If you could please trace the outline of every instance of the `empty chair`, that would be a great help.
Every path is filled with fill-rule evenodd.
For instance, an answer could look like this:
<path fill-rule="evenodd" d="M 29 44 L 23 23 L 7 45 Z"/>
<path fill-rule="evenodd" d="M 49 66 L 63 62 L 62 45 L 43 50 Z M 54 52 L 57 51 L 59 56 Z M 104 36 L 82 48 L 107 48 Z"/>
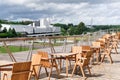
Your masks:
<path fill-rule="evenodd" d="M 100 51 L 101 45 L 100 47 L 100 42 L 92 42 L 92 47 L 96 54 L 96 56 L 97 64 L 99 61 L 100 55 Z"/>
<path fill-rule="evenodd" d="M 104 38 L 100 38 L 96 41 L 99 42 L 100 42 L 101 49 L 104 49 L 106 46 L 106 40 Z"/>
<path fill-rule="evenodd" d="M 79 54 L 82 53 L 82 47 L 80 46 L 72 46 L 72 48 L 71 52 L 74 53 L 78 53 Z M 75 56 L 72 56 L 68 59 L 70 60 L 74 60 L 75 62 Z M 78 56 L 80 55 L 76 55 Z"/>
<path fill-rule="evenodd" d="M 116 44 L 119 44 L 115 41 L 113 42 L 112 43 L 112 49 L 114 49 L 118 55 L 117 47 L 118 49 L 118 45 Z"/>
<path fill-rule="evenodd" d="M 113 63 L 112 56 L 111 58 L 111 53 L 112 47 L 109 47 L 104 50 L 104 51 L 101 55 L 101 62 L 103 62 L 106 56 L 108 58 L 111 64 Z"/>
<path fill-rule="evenodd" d="M 48 53 L 43 51 L 38 51 L 38 54 L 41 55 L 41 60 L 40 65 L 41 63 L 40 70 L 41 72 L 41 68 L 44 67 L 47 75 L 49 78 L 49 80 L 50 80 L 50 75 L 51 77 L 53 67 L 55 67 L 58 75 L 59 77 L 59 72 L 57 62 L 56 64 L 56 59 L 54 58 L 50 58 L 48 57 Z M 47 68 L 50 68 L 50 72 L 48 76 Z"/>
<path fill-rule="evenodd" d="M 91 47 L 89 46 L 84 46 L 86 45 L 82 46 L 81 45 L 82 51 L 83 53 L 85 51 L 86 52 L 91 50 Z"/>
<path fill-rule="evenodd" d="M 31 66 L 31 62 L 20 62 L 18 63 L 14 63 L 13 65 L 11 79 L 9 80 L 30 80 L 31 75 L 32 71 L 30 70 Z M 3 79 L 1 80 L 8 80 L 8 74 L 4 74 L 3 77 Z M 2 68 L 2 67 L 1 66 L 1 68 Z"/>
<path fill-rule="evenodd" d="M 89 65 L 91 57 L 93 53 L 92 51 L 88 51 L 87 53 L 83 53 L 86 55 L 83 57 L 77 56 L 76 59 L 76 63 L 75 61 L 74 67 L 72 72 L 72 76 L 73 76 L 73 72 L 74 73 L 77 66 L 79 66 L 82 73 L 83 77 L 87 77 L 85 75 L 85 73 L 83 69 L 85 67 L 87 67 L 88 70 L 90 75 L 91 75 L 91 73 Z"/>
<path fill-rule="evenodd" d="M 71 51 L 72 53 L 78 53 L 79 55 L 76 55 L 76 56 L 79 56 L 80 57 L 81 56 L 80 53 L 82 53 L 82 47 L 81 46 L 72 46 Z M 71 62 L 70 61 L 75 61 L 76 59 L 75 59 L 75 55 L 72 56 L 69 56 L 69 63 L 70 63 L 70 67 L 73 68 L 71 67 Z M 79 55 L 80 55 L 80 56 Z"/>
<path fill-rule="evenodd" d="M 40 65 L 41 59 L 41 55 L 38 53 L 34 54 L 32 56 L 31 63 L 32 61 L 31 68 L 32 72 L 33 70 L 32 76 L 33 76 L 38 80 L 39 79 L 39 75 L 41 74 L 39 74 L 41 63 Z"/>

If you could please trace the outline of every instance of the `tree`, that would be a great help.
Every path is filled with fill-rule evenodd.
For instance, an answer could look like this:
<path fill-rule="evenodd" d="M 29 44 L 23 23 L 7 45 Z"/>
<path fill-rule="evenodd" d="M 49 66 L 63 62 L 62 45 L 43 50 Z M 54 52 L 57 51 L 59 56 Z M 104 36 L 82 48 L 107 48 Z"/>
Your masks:
<path fill-rule="evenodd" d="M 10 37 L 10 38 L 14 36 L 12 32 L 12 29 L 10 27 L 8 31 L 7 34 L 8 32 L 8 37 Z"/>
<path fill-rule="evenodd" d="M 61 28 L 61 35 L 67 35 L 67 31 L 63 28 Z"/>
<path fill-rule="evenodd" d="M 0 25 L 0 29 L 2 27 L 1 23 Z"/>
<path fill-rule="evenodd" d="M 17 35 L 17 34 L 14 28 L 12 29 L 12 33 L 14 36 L 15 38 Z"/>
<path fill-rule="evenodd" d="M 83 32 L 87 30 L 87 28 L 83 22 L 80 22 L 77 27 L 76 30 L 76 34 L 78 35 L 83 33 Z"/>
<path fill-rule="evenodd" d="M 69 23 L 68 26 L 71 27 L 72 26 L 73 28 L 73 24 L 71 23 Z"/>
<path fill-rule="evenodd" d="M 71 26 L 68 30 L 69 35 L 75 35 L 75 32 L 76 28 Z"/>
<path fill-rule="evenodd" d="M 7 33 L 7 30 L 5 26 L 2 32 L 4 33 Z"/>

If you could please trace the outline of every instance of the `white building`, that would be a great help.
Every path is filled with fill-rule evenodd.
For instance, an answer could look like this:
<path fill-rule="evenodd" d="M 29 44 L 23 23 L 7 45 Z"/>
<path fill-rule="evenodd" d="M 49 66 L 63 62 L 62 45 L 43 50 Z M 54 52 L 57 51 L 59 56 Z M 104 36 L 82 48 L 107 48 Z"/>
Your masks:
<path fill-rule="evenodd" d="M 27 32 L 29 34 L 45 34 L 43 33 L 48 34 L 49 33 L 50 34 L 51 33 L 60 34 L 61 30 L 60 27 L 55 27 L 51 25 L 50 24 L 50 19 L 48 18 L 44 18 L 46 19 L 42 19 L 38 21 L 34 21 L 32 24 L 26 25 L 19 25 L 5 24 L 1 24 L 2 26 L 1 30 L 3 30 L 5 27 L 8 31 L 9 28 L 13 29 L 13 27 L 16 31 L 17 32 Z"/>

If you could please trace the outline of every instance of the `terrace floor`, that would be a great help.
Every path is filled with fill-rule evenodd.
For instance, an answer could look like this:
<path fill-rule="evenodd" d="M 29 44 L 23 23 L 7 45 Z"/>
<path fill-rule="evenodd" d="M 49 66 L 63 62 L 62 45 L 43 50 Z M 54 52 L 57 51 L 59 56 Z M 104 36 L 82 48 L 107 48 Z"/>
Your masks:
<path fill-rule="evenodd" d="M 110 64 L 109 61 L 106 60 L 105 62 L 98 65 L 91 65 L 91 71 L 92 75 L 91 76 L 89 75 L 87 69 L 86 72 L 85 71 L 87 77 L 86 79 L 82 77 L 82 74 L 81 73 L 77 74 L 74 74 L 73 77 L 71 77 L 72 69 L 71 70 L 69 66 L 69 77 L 66 77 L 65 68 L 65 64 L 64 62 L 66 61 L 63 61 L 64 65 L 63 64 L 62 72 L 60 74 L 60 79 L 57 78 L 56 71 L 54 70 L 51 77 L 51 80 L 120 80 L 120 75 L 119 77 L 120 73 L 120 45 L 119 44 L 118 52 L 119 54 L 115 54 L 114 50 L 112 50 L 112 57 L 114 62 L 112 63 L 114 64 Z M 14 53 L 14 55 L 18 62 L 19 61 L 25 61 L 27 57 L 28 51 L 24 51 L 26 52 L 20 52 Z M 5 61 L 11 61 L 8 55 L 9 54 L 0 54 L 0 62 Z M 43 68 L 41 72 L 40 79 L 38 80 L 48 80 L 48 78 L 45 73 L 44 68 Z M 51 50 L 48 48 L 47 48 L 45 49 L 41 49 L 47 51 Z M 59 48 L 61 47 L 56 47 L 55 46 L 56 50 L 60 50 Z M 72 45 L 66 47 L 68 47 L 69 50 Z M 34 50 L 33 53 L 36 53 L 37 50 Z M 72 67 L 74 64 L 73 62 Z"/>

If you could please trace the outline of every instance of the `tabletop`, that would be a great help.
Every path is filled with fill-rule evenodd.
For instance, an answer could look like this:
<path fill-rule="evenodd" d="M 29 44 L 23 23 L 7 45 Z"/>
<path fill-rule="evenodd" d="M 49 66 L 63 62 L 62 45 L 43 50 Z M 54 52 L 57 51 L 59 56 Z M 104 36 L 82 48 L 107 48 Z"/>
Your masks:
<path fill-rule="evenodd" d="M 52 53 L 49 55 L 58 56 L 67 56 L 76 55 L 78 53 Z"/>
<path fill-rule="evenodd" d="M 0 60 L 0 65 L 12 64 L 14 63 L 14 62 L 3 60 L 1 62 Z"/>

